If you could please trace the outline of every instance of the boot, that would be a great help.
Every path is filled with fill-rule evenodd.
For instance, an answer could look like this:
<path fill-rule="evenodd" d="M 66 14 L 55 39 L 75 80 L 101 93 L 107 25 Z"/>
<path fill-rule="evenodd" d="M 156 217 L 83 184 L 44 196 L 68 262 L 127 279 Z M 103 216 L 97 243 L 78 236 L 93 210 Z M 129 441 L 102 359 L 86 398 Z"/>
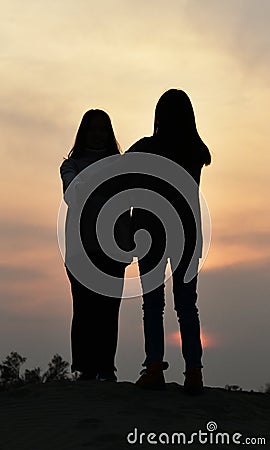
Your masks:
<path fill-rule="evenodd" d="M 197 395 L 202 393 L 203 391 L 203 387 L 202 372 L 201 368 L 190 368 L 185 370 L 187 371 L 185 372 L 184 373 L 185 377 L 184 386 L 184 391 L 188 394 L 193 395 Z"/>
<path fill-rule="evenodd" d="M 145 389 L 162 390 L 166 388 L 163 372 L 165 370 L 170 366 L 167 362 L 154 362 L 150 364 L 145 369 L 140 372 L 140 377 L 135 384 L 139 387 Z"/>

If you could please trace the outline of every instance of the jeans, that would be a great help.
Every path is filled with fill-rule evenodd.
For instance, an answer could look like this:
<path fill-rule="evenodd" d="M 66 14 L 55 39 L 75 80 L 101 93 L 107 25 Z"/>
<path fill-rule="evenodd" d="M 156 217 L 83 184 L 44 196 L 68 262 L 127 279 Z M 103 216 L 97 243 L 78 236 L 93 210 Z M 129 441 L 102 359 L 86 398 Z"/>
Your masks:
<path fill-rule="evenodd" d="M 184 283 L 184 277 L 187 265 L 181 262 L 176 270 L 171 260 L 173 284 L 174 306 L 178 319 L 182 344 L 182 353 L 185 361 L 186 369 L 190 368 L 201 367 L 202 349 L 200 334 L 200 325 L 197 306 L 196 308 L 197 292 L 197 274 L 189 283 Z M 160 271 L 160 285 L 150 292 L 144 293 L 146 286 L 142 279 L 143 299 L 143 321 L 145 341 L 145 350 L 146 358 L 143 365 L 146 366 L 153 362 L 159 362 L 163 361 L 164 353 L 164 335 L 163 318 L 165 303 L 164 289 L 165 287 L 164 283 L 167 258 L 163 258 Z M 153 266 L 150 259 L 146 257 L 139 260 L 140 275 L 146 274 Z"/>
<path fill-rule="evenodd" d="M 116 370 L 114 362 L 117 347 L 119 312 L 124 281 L 125 265 L 121 263 L 103 258 L 91 258 L 99 268 L 104 270 L 104 272 L 122 279 L 122 288 L 119 292 L 119 296 L 115 297 L 109 297 L 95 292 L 86 287 L 79 282 L 66 267 L 67 274 L 71 284 L 71 288 L 73 303 L 73 313 L 71 329 L 71 346 L 72 358 L 71 371 L 77 371 L 86 372 L 93 375 L 100 374 L 110 374 Z"/>

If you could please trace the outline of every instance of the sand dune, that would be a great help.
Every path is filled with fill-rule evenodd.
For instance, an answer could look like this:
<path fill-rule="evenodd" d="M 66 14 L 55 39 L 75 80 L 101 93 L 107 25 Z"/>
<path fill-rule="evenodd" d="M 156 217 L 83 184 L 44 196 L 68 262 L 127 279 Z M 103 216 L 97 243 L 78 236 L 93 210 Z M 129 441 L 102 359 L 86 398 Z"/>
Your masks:
<path fill-rule="evenodd" d="M 270 395 L 260 393 L 230 392 L 220 388 L 206 388 L 204 395 L 197 397 L 189 397 L 184 394 L 182 386 L 175 383 L 168 383 L 165 391 L 146 391 L 138 389 L 135 385 L 129 382 L 111 383 L 102 383 L 94 381 L 79 381 L 75 382 L 56 382 L 25 386 L 0 393 L 1 406 L 0 427 L 0 450 L 52 450 L 119 449 L 138 448 L 142 449 L 157 448 L 236 448 L 232 441 L 233 435 L 237 442 L 244 442 L 246 438 L 263 437 L 268 443 L 259 447 L 268 448 L 270 440 L 269 428 L 270 408 Z M 231 440 L 229 445 L 215 444 L 218 432 L 228 433 L 222 438 Z M 187 443 L 193 439 L 193 444 Z M 258 446 L 253 444 L 253 449 Z M 177 435 L 172 433 L 183 433 Z"/>

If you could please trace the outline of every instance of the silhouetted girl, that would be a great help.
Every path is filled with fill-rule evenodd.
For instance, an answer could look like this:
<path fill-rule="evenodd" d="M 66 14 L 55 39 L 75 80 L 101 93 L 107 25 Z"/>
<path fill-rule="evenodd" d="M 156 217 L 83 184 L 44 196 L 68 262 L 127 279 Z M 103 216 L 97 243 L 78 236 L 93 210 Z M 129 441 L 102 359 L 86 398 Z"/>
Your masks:
<path fill-rule="evenodd" d="M 168 184 L 156 178 L 146 180 L 140 174 L 138 186 L 157 192 L 171 202 L 181 219 L 183 225 L 185 240 L 184 251 L 179 265 L 175 268 L 171 257 L 171 263 L 173 274 L 173 291 L 175 308 L 180 326 L 183 356 L 185 361 L 185 390 L 190 393 L 200 393 L 203 388 L 201 368 L 202 347 L 200 337 L 200 328 L 198 312 L 196 305 L 197 295 L 197 274 L 189 283 L 184 283 L 184 277 L 194 251 L 196 243 L 196 227 L 193 216 L 189 207 L 181 196 Z M 211 164 L 211 156 L 208 149 L 201 139 L 196 128 L 195 118 L 191 102 L 186 93 L 181 90 L 171 89 L 163 94 L 156 105 L 153 136 L 144 138 L 135 143 L 127 152 L 146 152 L 166 157 L 183 167 L 193 178 L 199 187 L 202 166 Z M 163 372 L 169 365 L 163 361 L 164 353 L 164 331 L 163 327 L 164 297 L 164 281 L 167 258 L 173 255 L 163 255 L 166 242 L 166 234 L 160 220 L 148 211 L 137 208 L 133 210 L 133 220 L 134 232 L 139 229 L 147 229 L 151 235 L 152 243 L 149 253 L 141 258 L 138 254 L 140 275 L 147 274 L 162 259 L 164 270 L 160 282 L 160 286 L 150 292 L 144 292 L 144 285 L 142 281 L 143 295 L 143 316 L 146 358 L 143 365 L 146 366 L 136 384 L 141 387 L 148 388 L 164 388 L 165 382 Z M 198 258 L 196 262 L 198 268 Z"/>
<path fill-rule="evenodd" d="M 110 196 L 109 190 L 101 187 L 94 196 L 88 199 L 82 212 L 80 223 L 80 234 L 85 251 L 96 267 L 105 273 L 122 280 L 118 294 L 114 297 L 108 297 L 92 290 L 80 283 L 66 266 L 67 274 L 70 281 L 73 300 L 73 314 L 71 332 L 71 339 L 72 361 L 71 370 L 81 372 L 80 379 L 92 379 L 116 381 L 114 360 L 117 346 L 118 330 L 118 318 L 126 264 L 114 260 L 108 257 L 100 248 L 96 233 L 96 219 L 100 208 L 97 208 L 97 200 L 104 199 L 104 203 Z M 119 149 L 108 114 L 102 110 L 92 109 L 85 113 L 80 124 L 73 147 L 62 164 L 60 170 L 64 193 L 74 178 L 84 169 L 102 158 L 112 155 L 119 154 Z M 71 246 L 72 242 L 66 241 L 66 246 Z"/>

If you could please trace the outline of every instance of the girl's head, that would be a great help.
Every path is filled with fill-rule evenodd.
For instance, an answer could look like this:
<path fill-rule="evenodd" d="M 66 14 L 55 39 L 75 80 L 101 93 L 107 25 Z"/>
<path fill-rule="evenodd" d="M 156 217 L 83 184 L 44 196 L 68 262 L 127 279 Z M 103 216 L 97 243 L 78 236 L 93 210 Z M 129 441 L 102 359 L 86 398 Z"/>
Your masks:
<path fill-rule="evenodd" d="M 184 91 L 177 89 L 169 89 L 159 99 L 155 109 L 154 130 L 154 136 L 164 149 L 164 144 L 168 144 L 170 148 L 168 156 L 177 159 L 189 159 L 203 156 L 203 161 L 207 166 L 211 161 L 211 156 L 209 151 L 201 139 L 198 133 L 193 108 L 190 100 L 188 96 Z"/>
<path fill-rule="evenodd" d="M 196 132 L 195 116 L 191 102 L 188 96 L 184 91 L 176 89 L 170 89 L 161 96 L 156 106 L 155 113 L 154 130 L 154 134 L 162 136 L 170 134 L 176 135 Z"/>
<path fill-rule="evenodd" d="M 97 109 L 91 109 L 84 114 L 77 132 L 74 145 L 68 156 L 71 157 L 76 158 L 88 151 L 100 152 L 105 150 L 107 155 L 111 155 L 119 153 L 120 149 L 115 137 L 110 118 L 108 114 L 105 111 Z"/>

